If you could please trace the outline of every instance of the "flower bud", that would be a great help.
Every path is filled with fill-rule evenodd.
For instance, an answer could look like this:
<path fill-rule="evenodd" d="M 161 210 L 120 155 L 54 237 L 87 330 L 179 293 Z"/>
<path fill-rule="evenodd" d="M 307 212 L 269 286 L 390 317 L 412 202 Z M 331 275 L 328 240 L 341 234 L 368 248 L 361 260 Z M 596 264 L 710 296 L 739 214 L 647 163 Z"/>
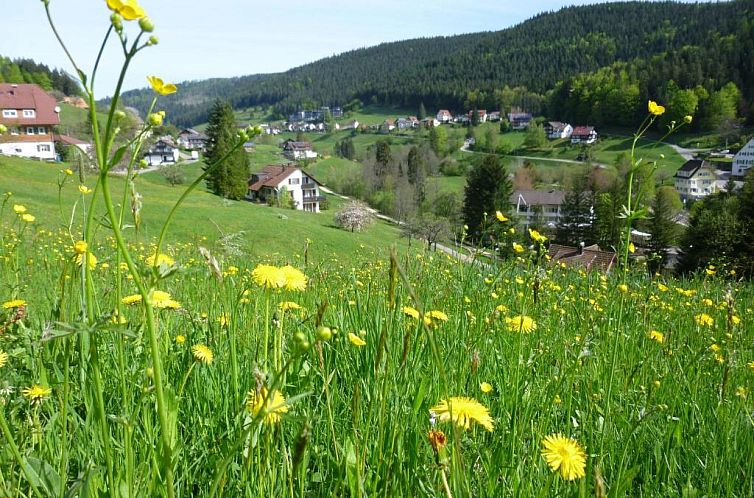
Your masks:
<path fill-rule="evenodd" d="M 142 31 L 149 33 L 151 33 L 154 29 L 154 24 L 152 20 L 148 17 L 142 17 L 139 21 L 139 25 Z"/>
<path fill-rule="evenodd" d="M 683 120 L 685 124 L 691 124 L 693 120 L 693 117 L 690 115 L 686 115 Z"/>
<path fill-rule="evenodd" d="M 141 159 L 138 164 L 139 168 L 146 168 L 148 165 L 147 161 L 145 159 Z"/>
<path fill-rule="evenodd" d="M 329 327 L 321 326 L 317 328 L 316 333 L 317 338 L 321 341 L 325 342 L 331 339 L 332 335 L 332 331 Z"/>
<path fill-rule="evenodd" d="M 148 46 L 155 45 L 159 43 L 159 38 L 153 35 L 148 39 L 147 44 Z"/>
<path fill-rule="evenodd" d="M 114 115 L 117 121 L 125 118 L 126 117 L 126 113 L 125 112 L 121 110 L 117 110 Z"/>
<path fill-rule="evenodd" d="M 153 113 L 148 116 L 148 121 L 151 126 L 156 126 L 154 127 L 161 126 L 163 123 L 163 116 L 159 113 Z"/>
<path fill-rule="evenodd" d="M 248 134 L 244 131 L 239 131 L 238 136 L 239 140 L 243 142 L 245 142 L 249 140 Z"/>
<path fill-rule="evenodd" d="M 119 14 L 115 13 L 113 13 L 110 17 L 111 23 L 115 30 L 120 33 L 121 32 L 123 28 L 122 23 L 123 19 Z"/>

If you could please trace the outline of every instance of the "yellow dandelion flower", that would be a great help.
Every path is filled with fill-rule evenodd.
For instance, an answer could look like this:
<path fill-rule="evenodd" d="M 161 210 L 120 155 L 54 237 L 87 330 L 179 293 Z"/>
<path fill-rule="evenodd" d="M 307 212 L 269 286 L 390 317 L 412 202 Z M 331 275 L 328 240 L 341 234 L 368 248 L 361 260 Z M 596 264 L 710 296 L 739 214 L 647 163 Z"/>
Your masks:
<path fill-rule="evenodd" d="M 349 333 L 348 335 L 348 339 L 350 343 L 354 345 L 354 346 L 361 347 L 366 345 L 366 343 L 362 338 L 357 335 L 353 333 Z"/>
<path fill-rule="evenodd" d="M 268 394 L 267 387 L 262 387 L 259 393 L 254 390 L 249 391 L 247 395 L 246 407 L 249 412 L 256 417 L 261 411 L 263 422 L 270 425 L 281 422 L 282 415 L 289 411 L 285 398 L 281 391 L 275 390 Z"/>
<path fill-rule="evenodd" d="M 448 317 L 444 312 L 436 310 L 433 310 L 426 313 L 427 318 L 428 317 L 432 320 L 438 320 L 443 322 L 447 322 L 448 321 Z"/>
<path fill-rule="evenodd" d="M 513 242 L 512 245 L 514 252 L 518 254 L 523 253 L 525 249 L 524 248 L 522 245 L 515 242 Z"/>
<path fill-rule="evenodd" d="M 158 255 L 151 255 L 147 257 L 145 261 L 148 266 L 161 266 L 159 265 L 173 266 L 175 263 L 174 259 L 168 255 L 161 253 L 156 254 Z"/>
<path fill-rule="evenodd" d="M 402 309 L 403 313 L 407 316 L 412 318 L 416 320 L 418 320 L 420 315 L 419 311 L 412 307 L 408 306 L 404 306 Z"/>
<path fill-rule="evenodd" d="M 298 310 L 303 308 L 297 303 L 292 301 L 285 301 L 280 303 L 279 303 L 278 307 L 281 311 Z"/>
<path fill-rule="evenodd" d="M 176 343 L 179 344 L 184 344 L 186 339 L 184 335 L 177 335 L 175 338 Z"/>
<path fill-rule="evenodd" d="M 576 440 L 565 437 L 558 433 L 547 436 L 542 442 L 543 447 L 541 453 L 550 469 L 554 472 L 559 472 L 562 478 L 569 480 L 579 479 L 585 477 L 586 454 L 584 450 Z"/>
<path fill-rule="evenodd" d="M 288 290 L 302 291 L 306 289 L 308 278 L 303 272 L 289 265 L 286 265 L 280 269 L 284 277 L 284 287 Z"/>
<path fill-rule="evenodd" d="M 24 388 L 22 391 L 23 396 L 27 398 L 32 404 L 36 404 L 40 403 L 52 393 L 51 388 L 35 384 L 30 387 Z"/>
<path fill-rule="evenodd" d="M 537 327 L 536 323 L 533 318 L 525 315 L 520 315 L 510 318 L 506 317 L 505 320 L 509 330 L 512 332 L 518 332 L 529 333 L 536 329 Z"/>
<path fill-rule="evenodd" d="M 487 408 L 473 398 L 465 397 L 451 397 L 442 401 L 430 409 L 430 413 L 434 413 L 443 422 L 453 421 L 457 427 L 465 429 L 470 429 L 472 421 L 478 424 L 487 430 L 492 432 L 494 428 L 494 422 Z"/>
<path fill-rule="evenodd" d="M 711 327 L 714 325 L 714 319 L 709 315 L 705 313 L 700 314 L 696 315 L 695 314 L 694 319 L 698 325 L 702 326 Z"/>
<path fill-rule="evenodd" d="M 628 286 L 625 284 L 619 284 L 617 287 L 620 292 L 624 294 L 628 293 Z"/>
<path fill-rule="evenodd" d="M 154 91 L 159 94 L 164 96 L 177 92 L 177 86 L 172 83 L 165 83 L 161 78 L 154 76 L 148 76 L 147 79 L 151 86 Z"/>
<path fill-rule="evenodd" d="M 92 269 L 96 268 L 98 260 L 95 255 L 89 252 L 86 255 L 87 264 L 88 268 Z M 84 253 L 78 253 L 75 258 L 75 262 L 77 266 L 82 266 L 84 259 Z"/>
<path fill-rule="evenodd" d="M 27 208 L 23 205 L 18 204 L 14 204 L 13 207 L 13 211 L 17 214 L 22 214 L 27 212 Z"/>
<path fill-rule="evenodd" d="M 142 301 L 142 296 L 139 294 L 135 294 L 127 296 L 126 296 L 121 299 L 121 303 L 127 305 L 131 305 L 139 303 Z"/>
<path fill-rule="evenodd" d="M 265 288 L 282 288 L 286 283 L 286 277 L 281 270 L 281 269 L 275 266 L 264 264 L 258 264 L 252 272 L 252 280 L 258 285 Z"/>
<path fill-rule="evenodd" d="M 493 390 L 493 386 L 489 383 L 487 382 L 483 382 L 481 383 L 480 384 L 480 390 L 485 394 L 490 392 Z"/>
<path fill-rule="evenodd" d="M 650 100 L 649 102 L 648 100 L 648 109 L 649 113 L 655 116 L 659 116 L 665 113 L 665 107 L 657 104 L 655 101 Z"/>
<path fill-rule="evenodd" d="M 651 330 L 649 334 L 649 338 L 659 343 L 664 343 L 664 334 L 658 331 L 654 330 Z"/>
<path fill-rule="evenodd" d="M 21 220 L 27 223 L 31 223 L 35 221 L 35 216 L 28 213 L 25 213 L 21 215 Z"/>
<path fill-rule="evenodd" d="M 196 361 L 206 364 L 211 364 L 214 359 L 214 355 L 212 351 L 206 345 L 202 344 L 197 344 L 192 347 L 192 353 Z"/>
<path fill-rule="evenodd" d="M 77 254 L 83 254 L 87 252 L 88 246 L 87 242 L 83 240 L 80 240 L 74 243 L 74 252 Z"/>

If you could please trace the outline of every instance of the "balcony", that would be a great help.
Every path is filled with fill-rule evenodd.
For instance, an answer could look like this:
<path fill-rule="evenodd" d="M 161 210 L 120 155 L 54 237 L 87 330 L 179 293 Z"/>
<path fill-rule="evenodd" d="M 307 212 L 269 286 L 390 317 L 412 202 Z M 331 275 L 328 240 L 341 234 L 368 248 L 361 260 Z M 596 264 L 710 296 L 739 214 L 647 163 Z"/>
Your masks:
<path fill-rule="evenodd" d="M 324 202 L 327 198 L 324 196 L 304 196 L 303 199 L 303 203 L 305 203 Z"/>

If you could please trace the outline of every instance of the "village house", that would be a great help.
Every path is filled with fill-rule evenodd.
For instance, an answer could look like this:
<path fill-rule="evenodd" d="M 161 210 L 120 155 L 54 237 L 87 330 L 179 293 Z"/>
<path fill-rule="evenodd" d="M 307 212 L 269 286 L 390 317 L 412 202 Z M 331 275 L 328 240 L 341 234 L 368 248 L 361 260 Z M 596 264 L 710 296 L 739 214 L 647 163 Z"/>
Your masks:
<path fill-rule="evenodd" d="M 501 120 L 501 115 L 500 111 L 493 111 L 488 114 L 487 119 L 490 122 L 496 122 Z"/>
<path fill-rule="evenodd" d="M 59 114 L 60 110 L 55 99 L 35 84 L 14 84 L 0 83 L 0 123 L 8 129 L 7 133 L 0 135 L 0 154 L 47 160 L 54 160 L 56 156 L 53 138 L 53 127 L 60 124 Z"/>
<path fill-rule="evenodd" d="M 311 142 L 299 142 L 288 139 L 283 144 L 283 155 L 288 158 L 294 160 L 298 160 L 313 159 L 317 157 L 317 153 L 313 149 Z"/>
<path fill-rule="evenodd" d="M 430 128 L 439 126 L 441 123 L 440 121 L 433 117 L 428 117 L 420 121 L 420 125 L 425 128 Z"/>
<path fill-rule="evenodd" d="M 570 124 L 556 121 L 552 122 L 545 123 L 544 129 L 547 135 L 548 139 L 553 140 L 571 138 L 574 130 Z"/>
<path fill-rule="evenodd" d="M 351 129 L 355 130 L 359 128 L 360 123 L 356 120 L 352 120 L 347 123 L 341 126 L 342 131 L 343 130 L 347 130 Z"/>
<path fill-rule="evenodd" d="M 252 174 L 248 182 L 248 193 L 246 199 L 253 201 L 262 202 L 275 201 L 285 205 L 285 199 L 278 199 L 282 195 L 288 195 L 293 200 L 296 209 L 311 212 L 320 212 L 321 204 L 325 199 L 320 190 L 320 183 L 294 164 L 266 166 L 259 172 Z"/>
<path fill-rule="evenodd" d="M 91 151 L 94 146 L 90 143 L 68 135 L 53 133 L 53 140 L 56 145 L 63 148 L 70 147 L 75 147 L 83 153 L 88 155 Z"/>
<path fill-rule="evenodd" d="M 438 121 L 441 123 L 447 123 L 452 122 L 453 118 L 453 117 L 449 110 L 443 109 L 442 109 L 437 112 L 436 119 Z"/>
<path fill-rule="evenodd" d="M 577 126 L 573 128 L 571 136 L 571 144 L 591 144 L 596 142 L 598 135 L 594 127 L 590 126 Z"/>
<path fill-rule="evenodd" d="M 479 123 L 483 123 L 487 121 L 487 111 L 484 109 L 478 109 L 477 112 L 478 121 Z M 468 118 L 471 120 L 473 112 L 473 110 L 467 113 Z"/>
<path fill-rule="evenodd" d="M 161 138 L 150 148 L 144 156 L 144 158 L 149 166 L 155 166 L 167 164 L 173 164 L 177 162 L 179 158 L 179 148 L 167 138 Z"/>
<path fill-rule="evenodd" d="M 512 130 L 522 130 L 528 128 L 529 125 L 532 119 L 531 113 L 525 112 L 512 112 L 508 114 L 508 120 Z"/>
<path fill-rule="evenodd" d="M 747 171 L 754 165 L 754 138 L 753 138 L 747 142 L 733 158 L 732 171 L 732 175 L 742 177 L 746 175 Z"/>
<path fill-rule="evenodd" d="M 203 151 L 205 149 L 208 138 L 206 135 L 191 128 L 181 130 L 176 141 L 179 146 L 189 150 L 198 150 Z"/>
<path fill-rule="evenodd" d="M 674 176 L 674 182 L 675 188 L 683 199 L 698 199 L 704 197 L 717 191 L 717 172 L 715 167 L 709 162 L 699 159 L 693 159 L 688 161 L 681 166 Z"/>
<path fill-rule="evenodd" d="M 597 270 L 607 274 L 617 262 L 617 256 L 615 252 L 611 251 L 604 251 L 597 245 L 574 247 L 555 244 L 551 244 L 548 248 L 548 256 L 552 264 L 562 264 L 573 267 L 582 268 L 587 271 Z"/>
<path fill-rule="evenodd" d="M 513 192 L 510 198 L 510 203 L 513 209 L 513 213 L 521 222 L 524 226 L 529 227 L 538 217 L 540 222 L 551 227 L 555 227 L 560 219 L 561 213 L 561 207 L 565 199 L 565 192 L 558 190 L 518 190 Z"/>

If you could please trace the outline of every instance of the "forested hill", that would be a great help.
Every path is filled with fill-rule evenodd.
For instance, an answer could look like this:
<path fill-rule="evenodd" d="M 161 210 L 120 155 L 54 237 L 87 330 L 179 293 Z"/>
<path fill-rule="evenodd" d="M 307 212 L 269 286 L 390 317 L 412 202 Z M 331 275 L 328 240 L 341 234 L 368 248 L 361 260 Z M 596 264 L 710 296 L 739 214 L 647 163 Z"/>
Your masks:
<path fill-rule="evenodd" d="M 694 47 L 707 47 L 713 42 L 746 30 L 754 21 L 754 0 L 738 0 L 720 3 L 626 2 L 563 8 L 556 12 L 541 14 L 514 27 L 500 31 L 395 42 L 347 52 L 280 73 L 184 83 L 176 95 L 161 99 L 160 106 L 166 109 L 173 123 L 187 125 L 205 121 L 211 102 L 218 97 L 230 100 L 234 107 L 273 104 L 282 112 L 314 105 L 342 105 L 357 97 L 363 102 L 415 107 L 422 101 L 428 109 L 443 107 L 460 110 L 474 100 L 485 106 L 505 86 L 521 86 L 536 94 L 544 94 L 559 82 L 581 73 L 593 72 L 617 62 L 639 59 L 651 61 L 652 57 Z M 144 110 L 152 97 L 150 92 L 141 90 L 125 93 L 126 103 Z M 739 52 L 734 40 L 728 49 Z M 700 81 L 713 75 L 700 74 Z"/>
<path fill-rule="evenodd" d="M 58 69 L 51 69 L 46 65 L 38 63 L 31 59 L 10 59 L 0 55 L 0 83 L 32 83 L 38 85 L 47 91 L 56 91 L 68 96 L 81 96 L 81 91 L 77 81 L 66 72 Z"/>

